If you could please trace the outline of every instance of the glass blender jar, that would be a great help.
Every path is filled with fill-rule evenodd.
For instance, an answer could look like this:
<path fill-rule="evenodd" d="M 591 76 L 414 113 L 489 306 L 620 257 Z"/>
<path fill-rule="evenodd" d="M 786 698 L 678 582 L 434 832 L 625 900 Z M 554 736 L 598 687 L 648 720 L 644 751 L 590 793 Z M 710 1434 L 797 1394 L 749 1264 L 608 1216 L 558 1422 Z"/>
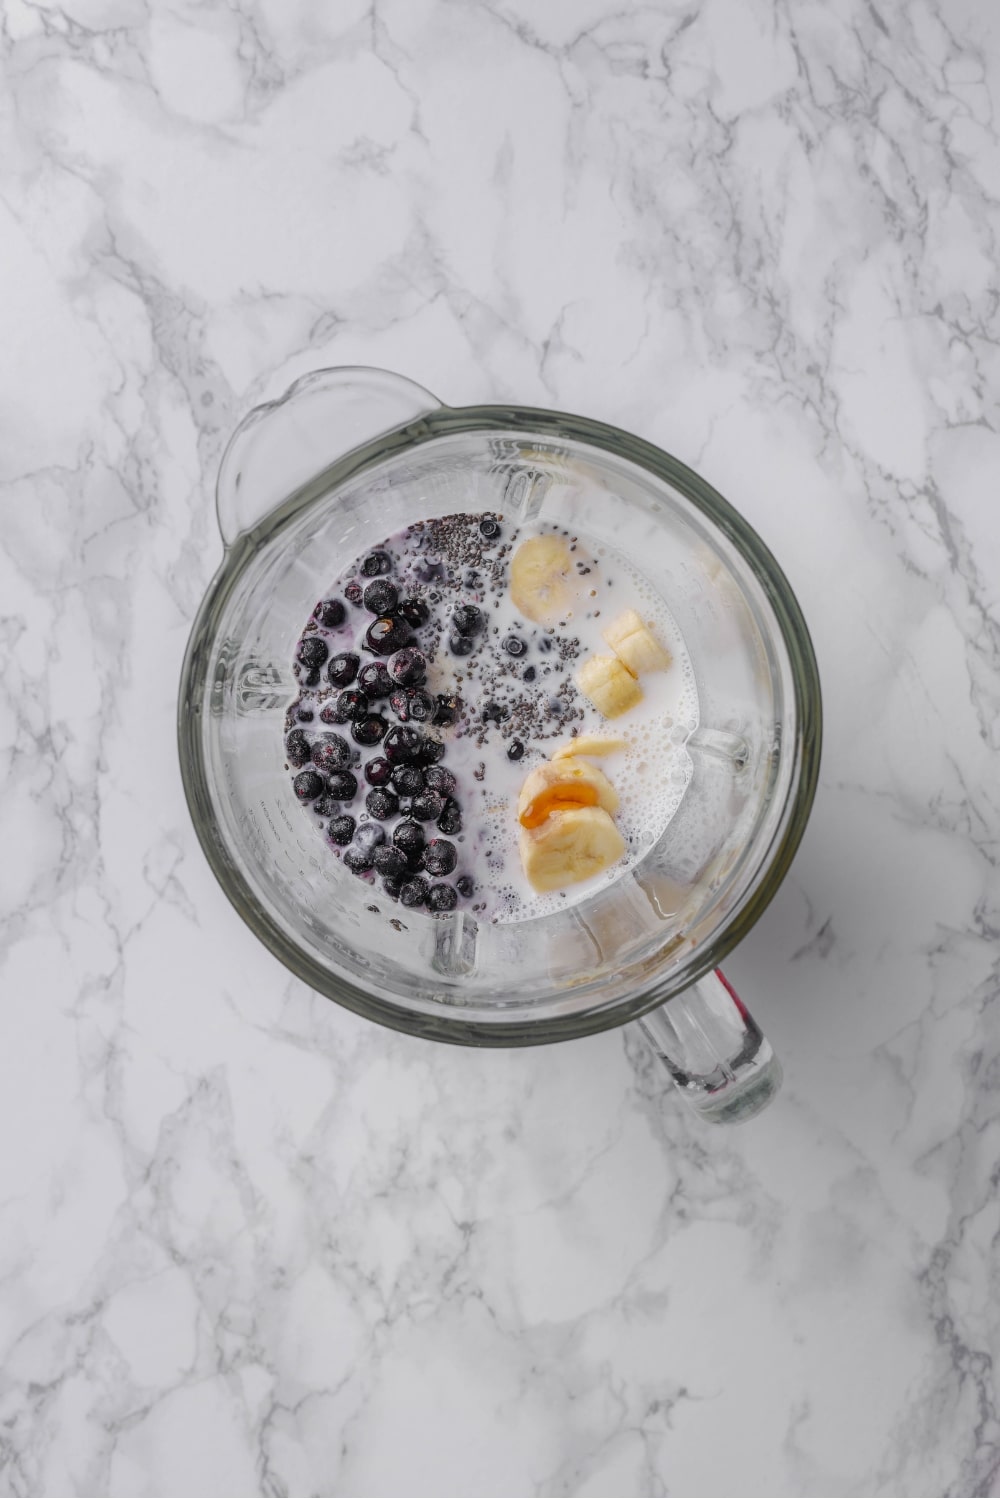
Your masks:
<path fill-rule="evenodd" d="M 821 742 L 821 698 L 815 658 L 799 605 L 772 555 L 740 515 L 695 473 L 659 449 L 608 425 L 552 411 L 508 406 L 446 407 L 414 383 L 378 369 L 347 367 L 314 371 L 244 418 L 224 453 L 216 491 L 225 556 L 196 617 L 185 658 L 179 696 L 179 750 L 186 796 L 202 847 L 227 896 L 254 932 L 285 965 L 313 988 L 371 1020 L 431 1039 L 468 1045 L 515 1046 L 550 1043 L 637 1021 L 691 1106 L 712 1121 L 746 1119 L 766 1104 L 780 1084 L 780 1067 L 766 1039 L 716 967 L 772 900 L 801 839 L 815 793 Z M 348 874 L 298 808 L 283 763 L 284 713 L 296 690 L 291 664 L 302 624 L 342 563 L 419 519 L 478 509 L 574 525 L 592 542 L 624 551 L 669 605 L 690 653 L 700 698 L 700 722 L 686 742 L 694 772 L 680 807 L 659 839 L 613 883 L 554 914 L 492 925 L 461 909 L 445 916 L 372 911 L 372 887 Z"/>

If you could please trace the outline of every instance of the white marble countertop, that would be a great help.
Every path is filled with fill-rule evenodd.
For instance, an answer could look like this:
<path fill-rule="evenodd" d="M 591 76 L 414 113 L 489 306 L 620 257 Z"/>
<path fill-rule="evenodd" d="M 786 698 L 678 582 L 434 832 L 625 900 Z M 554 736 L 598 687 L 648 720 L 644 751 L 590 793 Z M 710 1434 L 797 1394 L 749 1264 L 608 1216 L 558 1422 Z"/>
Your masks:
<path fill-rule="evenodd" d="M 983 0 L 681 0 L 630 8 L 599 0 L 343 0 L 338 5 L 277 0 L 5 0 L 0 211 L 0 591 L 3 640 L 0 1078 L 0 1488 L 4 1493 L 721 1495 L 995 1493 L 1000 1447 L 994 1360 L 998 1350 L 1000 656 L 997 456 L 1000 27 Z M 353 361 L 398 369 L 453 403 L 514 399 L 606 418 L 697 466 L 757 526 L 791 576 L 814 635 L 826 692 L 826 756 L 812 824 L 781 895 L 727 966 L 782 1054 L 787 1086 L 771 1110 L 744 1128 L 712 1131 L 690 1118 L 624 1032 L 541 1051 L 461 1052 L 385 1032 L 308 993 L 253 940 L 214 884 L 188 822 L 176 760 L 173 705 L 186 632 L 221 553 L 209 493 L 224 436 L 270 375 Z"/>

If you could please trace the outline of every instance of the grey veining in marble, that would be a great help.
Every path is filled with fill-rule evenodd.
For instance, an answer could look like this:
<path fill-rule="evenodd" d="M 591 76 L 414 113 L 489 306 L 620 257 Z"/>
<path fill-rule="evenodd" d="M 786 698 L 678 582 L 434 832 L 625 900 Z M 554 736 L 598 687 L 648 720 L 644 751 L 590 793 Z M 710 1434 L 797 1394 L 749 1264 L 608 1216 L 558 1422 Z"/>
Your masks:
<path fill-rule="evenodd" d="M 0 817 L 0 1488 L 7 1494 L 996 1494 L 1000 1199 L 1000 505 L 999 501 L 1000 19 L 983 0 L 681 0 L 627 7 L 602 0 L 342 0 L 4 0 L 0 105 L 0 736 L 5 774 Z M 684 1113 L 633 1037 L 615 1033 L 546 1051 L 463 1053 L 380 1031 L 308 993 L 254 942 L 209 876 L 183 805 L 172 727 L 177 676 L 190 621 L 221 553 L 209 493 L 224 439 L 247 404 L 318 364 L 355 362 L 395 368 L 454 403 L 509 399 L 581 412 L 635 430 L 699 468 L 757 527 L 787 570 L 813 629 L 827 698 L 826 756 L 813 822 L 781 895 L 728 965 L 783 1057 L 787 1086 L 772 1110 L 739 1131 L 708 1131 Z"/>

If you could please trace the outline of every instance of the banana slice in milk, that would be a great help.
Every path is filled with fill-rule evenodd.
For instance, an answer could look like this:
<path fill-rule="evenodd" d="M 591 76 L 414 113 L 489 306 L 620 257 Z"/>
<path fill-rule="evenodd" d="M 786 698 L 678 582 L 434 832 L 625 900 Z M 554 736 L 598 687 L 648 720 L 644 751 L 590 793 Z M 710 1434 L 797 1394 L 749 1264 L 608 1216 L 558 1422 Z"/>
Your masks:
<path fill-rule="evenodd" d="M 535 768 L 524 781 L 518 804 L 520 854 L 527 880 L 541 894 L 583 881 L 604 870 L 623 856 L 626 845 L 611 816 L 619 806 L 619 796 L 600 768 L 569 754 Z"/>
<path fill-rule="evenodd" d="M 530 829 L 541 825 L 554 811 L 583 806 L 599 806 L 610 814 L 618 810 L 620 799 L 611 783 L 600 769 L 583 760 L 568 756 L 556 762 L 548 762 L 535 768 L 527 777 L 521 789 L 518 804 L 518 819 L 522 826 Z"/>
<path fill-rule="evenodd" d="M 635 609 L 628 609 L 602 631 L 603 637 L 630 673 L 637 678 L 643 673 L 668 670 L 672 662 L 671 653 L 661 644 Z"/>
<path fill-rule="evenodd" d="M 576 683 L 579 689 L 607 719 L 614 718 L 624 713 L 642 700 L 643 692 L 636 679 L 616 655 L 597 654 L 590 657 L 581 665 L 576 674 Z"/>
<path fill-rule="evenodd" d="M 574 600 L 572 571 L 573 558 L 566 538 L 550 533 L 528 538 L 522 542 L 511 559 L 509 581 L 510 595 L 517 609 L 525 618 L 544 625 L 553 625 L 566 618 L 571 611 Z"/>
<path fill-rule="evenodd" d="M 520 853 L 526 876 L 534 889 L 541 893 L 554 891 L 597 875 L 619 860 L 625 852 L 625 841 L 606 810 L 599 806 L 581 806 L 552 812 L 537 828 L 521 828 L 519 839 Z"/>
<path fill-rule="evenodd" d="M 627 748 L 628 741 L 620 737 L 591 734 L 581 734 L 563 744 L 551 753 L 550 759 L 554 762 L 569 757 L 583 756 L 602 758 L 613 754 Z"/>

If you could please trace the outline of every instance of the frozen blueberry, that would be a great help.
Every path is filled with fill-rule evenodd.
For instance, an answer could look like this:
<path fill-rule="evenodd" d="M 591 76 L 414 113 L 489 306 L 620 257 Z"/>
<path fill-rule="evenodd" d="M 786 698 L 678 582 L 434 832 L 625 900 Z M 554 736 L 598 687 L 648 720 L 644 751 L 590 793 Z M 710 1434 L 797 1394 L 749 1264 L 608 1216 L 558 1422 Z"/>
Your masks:
<path fill-rule="evenodd" d="M 391 560 L 388 554 L 382 550 L 376 550 L 363 559 L 360 570 L 363 576 L 370 578 L 380 575 L 388 574 L 391 570 Z"/>
<path fill-rule="evenodd" d="M 474 591 L 478 591 L 482 583 L 482 576 L 475 568 L 470 568 L 465 570 L 462 576 L 462 583 L 465 588 Z"/>
<path fill-rule="evenodd" d="M 389 730 L 383 742 L 383 750 L 386 758 L 394 765 L 412 764 L 416 759 L 421 746 L 421 736 L 413 729 L 406 725 L 399 725 Z"/>
<path fill-rule="evenodd" d="M 332 819 L 328 827 L 328 838 L 335 844 L 339 846 L 345 846 L 350 843 L 354 835 L 356 824 L 354 818 L 346 813 Z"/>
<path fill-rule="evenodd" d="M 413 818 L 422 822 L 438 820 L 445 806 L 445 800 L 440 793 L 432 789 L 427 789 L 413 797 L 411 812 Z"/>
<path fill-rule="evenodd" d="M 347 770 L 340 770 L 331 774 L 328 783 L 330 794 L 339 801 L 350 801 L 355 797 L 358 787 L 357 781 L 353 773 Z"/>
<path fill-rule="evenodd" d="M 433 716 L 434 703 L 428 694 L 419 689 L 397 687 L 390 696 L 390 704 L 401 722 L 425 722 Z"/>
<path fill-rule="evenodd" d="M 312 748 L 312 760 L 317 768 L 328 772 L 342 769 L 349 765 L 351 758 L 350 746 L 342 736 L 335 734 L 323 734 L 315 742 Z"/>
<path fill-rule="evenodd" d="M 457 695 L 451 695 L 437 694 L 436 704 L 433 721 L 435 725 L 452 725 L 458 717 L 461 710 L 461 701 Z"/>
<path fill-rule="evenodd" d="M 525 752 L 525 746 L 521 740 L 514 738 L 509 742 L 506 753 L 509 760 L 514 761 L 520 760 L 523 756 Z"/>
<path fill-rule="evenodd" d="M 427 722 L 433 719 L 435 708 L 435 702 L 427 692 L 418 688 L 405 689 L 407 696 L 407 717 L 412 721 L 420 723 Z"/>
<path fill-rule="evenodd" d="M 319 602 L 314 612 L 314 616 L 324 626 L 328 628 L 336 628 L 342 624 L 346 615 L 345 607 L 342 601 L 336 598 Z"/>
<path fill-rule="evenodd" d="M 471 654 L 474 648 L 474 641 L 468 636 L 455 633 L 449 637 L 449 648 L 453 655 L 463 657 Z"/>
<path fill-rule="evenodd" d="M 366 632 L 365 641 L 369 649 L 379 655 L 390 656 L 406 645 L 410 637 L 410 626 L 399 615 L 385 615 L 374 620 Z"/>
<path fill-rule="evenodd" d="M 363 875 L 372 868 L 371 853 L 355 843 L 346 848 L 342 858 L 345 865 L 354 873 L 358 875 Z"/>
<path fill-rule="evenodd" d="M 351 580 L 344 589 L 345 596 L 351 604 L 359 607 L 362 603 L 363 595 L 363 590 L 362 585 L 355 580 Z"/>
<path fill-rule="evenodd" d="M 436 883 L 431 885 L 426 897 L 426 903 L 429 909 L 436 913 L 446 913 L 452 911 L 457 905 L 457 892 L 453 887 L 445 883 Z"/>
<path fill-rule="evenodd" d="M 444 573 L 444 565 L 440 560 L 432 558 L 423 558 L 418 561 L 414 569 L 414 575 L 420 583 L 428 584 L 441 578 Z"/>
<path fill-rule="evenodd" d="M 380 742 L 387 729 L 387 722 L 381 715 L 371 714 L 356 720 L 352 723 L 351 734 L 356 743 L 365 747 L 370 747 Z"/>
<path fill-rule="evenodd" d="M 425 773 L 425 781 L 427 786 L 433 788 L 446 796 L 453 794 L 456 788 L 456 779 L 452 772 L 442 766 L 436 765 L 429 768 Z"/>
<path fill-rule="evenodd" d="M 367 695 L 371 701 L 386 697 L 391 691 L 393 687 L 393 682 L 384 663 L 380 661 L 366 663 L 360 670 L 358 676 L 358 685 Z"/>
<path fill-rule="evenodd" d="M 409 695 L 407 690 L 396 685 L 389 696 L 389 703 L 392 710 L 402 722 L 409 722 Z"/>
<path fill-rule="evenodd" d="M 314 717 L 314 710 L 304 707 L 299 707 L 297 711 L 297 718 L 300 722 L 309 723 L 313 721 Z"/>
<path fill-rule="evenodd" d="M 395 610 L 399 597 L 397 588 L 386 579 L 380 578 L 371 583 L 364 589 L 363 598 L 364 606 L 372 613 L 378 615 L 386 615 Z"/>
<path fill-rule="evenodd" d="M 468 898 L 474 894 L 475 886 L 471 877 L 467 875 L 463 875 L 458 878 L 456 882 L 456 887 L 458 891 L 463 897 Z"/>
<path fill-rule="evenodd" d="M 310 689 L 317 687 L 320 683 L 321 675 L 319 668 L 306 669 L 296 666 L 296 672 L 302 685 Z"/>
<path fill-rule="evenodd" d="M 327 670 L 329 681 L 335 686 L 346 687 L 353 682 L 357 674 L 361 659 L 355 654 L 350 652 L 339 653 L 331 658 Z"/>
<path fill-rule="evenodd" d="M 526 642 L 522 638 L 512 634 L 505 637 L 502 642 L 502 649 L 509 655 L 513 657 L 519 657 L 523 655 L 527 648 Z"/>
<path fill-rule="evenodd" d="M 460 636 L 473 636 L 482 632 L 486 624 L 484 612 L 477 606 L 468 604 L 458 606 L 453 613 L 452 619 L 455 628 Z"/>
<path fill-rule="evenodd" d="M 424 767 L 432 766 L 442 759 L 445 753 L 445 747 L 443 743 L 428 736 L 424 735 L 419 737 L 419 744 L 416 756 L 416 763 Z"/>
<path fill-rule="evenodd" d="M 332 722 L 343 724 L 367 716 L 369 706 L 367 696 L 356 688 L 340 693 L 333 706 L 332 715 Z"/>
<path fill-rule="evenodd" d="M 367 794 L 365 806 L 372 817 L 381 821 L 395 816 L 399 809 L 399 799 L 392 791 L 382 788 L 375 788 Z"/>
<path fill-rule="evenodd" d="M 299 771 L 293 780 L 293 788 L 296 796 L 302 801 L 311 801 L 318 797 L 326 789 L 326 784 L 322 776 L 312 769 Z"/>
<path fill-rule="evenodd" d="M 522 676 L 524 681 L 529 683 L 534 681 L 537 675 L 535 666 L 529 666 L 524 669 Z"/>
<path fill-rule="evenodd" d="M 328 818 L 338 813 L 340 804 L 337 799 L 326 791 L 314 801 L 312 809 L 315 814 L 321 818 Z"/>
<path fill-rule="evenodd" d="M 418 628 L 428 622 L 430 610 L 422 600 L 411 599 L 403 602 L 399 607 L 399 613 L 411 627 Z"/>
<path fill-rule="evenodd" d="M 388 784 L 392 771 L 390 763 L 381 755 L 368 761 L 364 768 L 364 775 L 367 782 L 374 787 L 381 787 Z"/>
<path fill-rule="evenodd" d="M 384 844 L 373 851 L 373 866 L 380 875 L 396 878 L 402 878 L 408 872 L 408 863 L 404 852 L 395 846 L 388 844 Z"/>
<path fill-rule="evenodd" d="M 392 786 L 400 796 L 411 797 L 420 793 L 425 787 L 425 777 L 423 771 L 413 765 L 399 765 L 392 771 L 391 780 Z"/>
<path fill-rule="evenodd" d="M 388 670 L 395 682 L 406 687 L 417 687 L 424 681 L 426 674 L 426 657 L 416 647 L 407 647 L 398 651 L 388 662 Z"/>
<path fill-rule="evenodd" d="M 501 528 L 497 520 L 493 517 L 487 515 L 482 518 L 479 524 L 479 530 L 482 537 L 487 540 L 496 540 L 501 534 Z"/>
<path fill-rule="evenodd" d="M 449 874 L 455 869 L 457 862 L 457 848 L 446 839 L 434 838 L 426 846 L 424 850 L 424 867 L 428 873 L 434 876 L 443 876 Z"/>
<path fill-rule="evenodd" d="M 386 837 L 385 831 L 378 822 L 363 822 L 358 825 L 354 840 L 356 845 L 370 855 L 373 855 L 374 850 L 385 843 Z"/>
<path fill-rule="evenodd" d="M 383 891 L 388 898 L 398 902 L 402 885 L 402 880 L 397 877 L 387 877 L 383 879 L 382 886 Z"/>
<path fill-rule="evenodd" d="M 438 826 L 442 833 L 454 836 L 462 830 L 462 816 L 459 804 L 453 799 L 449 798 L 444 804 L 443 808 L 438 818 Z"/>
<path fill-rule="evenodd" d="M 398 823 L 392 834 L 393 844 L 407 855 L 417 855 L 423 850 L 425 839 L 423 830 L 418 822 L 409 819 Z"/>
<path fill-rule="evenodd" d="M 507 707 L 494 701 L 489 701 L 484 707 L 482 711 L 482 718 L 483 722 L 494 722 L 498 724 L 509 717 L 510 711 Z"/>
<path fill-rule="evenodd" d="M 329 649 L 325 641 L 316 635 L 309 635 L 300 640 L 297 650 L 297 659 L 300 664 L 310 670 L 321 668 L 329 654 Z"/>
<path fill-rule="evenodd" d="M 424 905 L 427 893 L 427 884 L 420 876 L 416 876 L 403 883 L 400 889 L 399 898 L 402 905 L 408 908 L 416 908 Z"/>
<path fill-rule="evenodd" d="M 311 752 L 308 739 L 302 729 L 294 729 L 288 735 L 285 742 L 286 754 L 291 765 L 298 767 L 304 765 L 309 761 Z"/>

